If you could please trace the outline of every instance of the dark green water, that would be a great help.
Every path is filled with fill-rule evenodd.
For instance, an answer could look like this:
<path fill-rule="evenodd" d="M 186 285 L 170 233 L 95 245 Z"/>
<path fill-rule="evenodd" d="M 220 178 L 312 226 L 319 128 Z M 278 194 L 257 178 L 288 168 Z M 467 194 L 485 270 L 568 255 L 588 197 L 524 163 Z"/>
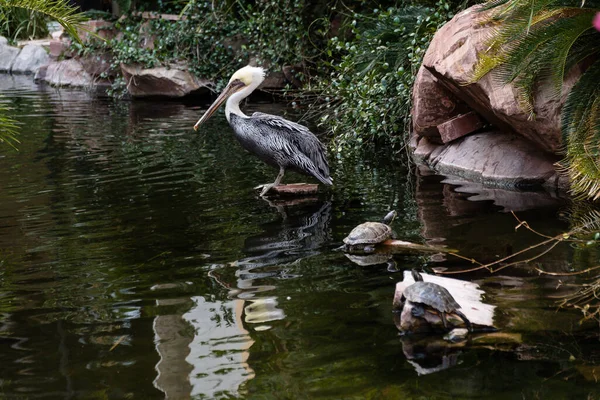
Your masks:
<path fill-rule="evenodd" d="M 482 261 L 490 261 L 540 241 L 534 234 L 518 229 L 509 208 L 545 234 L 555 234 L 569 228 L 559 217 L 563 202 L 544 194 L 519 194 L 452 185 L 422 171 L 409 171 L 387 154 L 373 154 L 362 159 L 329 157 L 336 187 L 304 201 L 271 203 L 257 197 L 252 187 L 274 180 L 276 172 L 239 148 L 222 114 L 212 117 L 202 135 L 190 129 L 205 108 L 172 102 L 116 102 L 96 99 L 84 92 L 37 87 L 29 77 L 0 76 L 1 100 L 23 124 L 19 153 L 0 146 L 0 398 L 117 399 L 255 398 L 260 399 L 447 399 L 599 399 L 597 362 L 600 357 L 597 325 L 579 325 L 580 312 L 556 309 L 554 296 L 564 295 L 575 278 L 541 276 L 525 266 L 490 276 L 481 272 L 458 276 L 479 283 L 486 292 L 486 301 L 497 305 L 496 323 L 511 340 L 450 349 L 410 346 L 423 337 L 401 338 L 390 312 L 394 288 L 404 269 L 436 267 L 465 268 L 467 263 L 438 256 L 396 256 L 398 271 L 388 271 L 385 264 L 360 266 L 334 250 L 353 226 L 367 219 L 379 219 L 392 207 L 401 213 L 394 226 L 398 235 L 405 240 L 447 245 Z M 565 245 L 537 260 L 536 266 L 558 272 L 582 268 L 597 262 L 595 256 Z M 252 104 L 254 110 L 283 113 L 269 104 Z M 307 180 L 290 173 L 285 182 Z"/>

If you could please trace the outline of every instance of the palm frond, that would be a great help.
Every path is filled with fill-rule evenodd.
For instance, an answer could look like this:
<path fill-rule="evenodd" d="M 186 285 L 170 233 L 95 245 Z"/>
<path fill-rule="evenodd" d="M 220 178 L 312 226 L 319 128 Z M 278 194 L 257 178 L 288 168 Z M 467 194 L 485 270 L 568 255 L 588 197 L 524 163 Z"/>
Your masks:
<path fill-rule="evenodd" d="M 600 198 L 600 61 L 597 57 L 600 53 L 600 34 L 592 26 L 592 20 L 595 14 L 600 11 L 600 0 L 588 0 L 584 6 L 578 0 L 492 0 L 483 5 L 482 10 L 492 10 L 490 19 L 496 23 L 487 42 L 488 50 L 479 56 L 479 60 L 474 70 L 472 82 L 488 74 L 504 83 L 511 83 L 517 91 L 517 100 L 521 108 L 534 118 L 534 96 L 538 83 L 543 82 L 550 85 L 552 97 L 561 95 L 566 72 L 583 61 L 590 65 L 570 92 L 562 111 L 561 127 L 566 148 L 566 157 L 562 164 L 564 171 L 570 176 L 573 194 L 596 199 Z"/>
<path fill-rule="evenodd" d="M 535 81 L 547 81 L 551 83 L 555 96 L 560 96 L 568 55 L 575 42 L 587 31 L 593 29 L 589 23 L 594 13 L 589 10 L 564 10 L 555 18 L 547 20 L 540 24 L 534 25 L 529 33 L 523 33 L 521 37 L 510 44 L 503 63 L 495 72 L 504 82 L 512 82 L 523 74 L 527 75 L 531 74 L 535 76 L 536 80 L 526 79 L 531 85 L 523 89 L 532 91 Z"/>
<path fill-rule="evenodd" d="M 587 202 L 575 202 L 566 213 L 573 227 L 573 231 L 580 235 L 585 236 L 600 231 L 600 210 L 597 209 L 597 205 Z"/>
<path fill-rule="evenodd" d="M 41 13 L 46 15 L 57 22 L 62 25 L 66 32 L 78 41 L 81 41 L 76 29 L 83 29 L 83 23 L 87 20 L 83 14 L 79 13 L 77 8 L 69 4 L 68 0 L 0 0 L 0 9 L 5 8 L 20 8 Z"/>
<path fill-rule="evenodd" d="M 7 144 L 17 150 L 16 144 L 20 143 L 17 138 L 19 130 L 18 126 L 16 121 L 11 118 L 7 116 L 8 112 L 8 108 L 0 103 L 0 141 Z"/>
<path fill-rule="evenodd" d="M 566 169 L 571 179 L 572 191 L 577 194 L 596 199 L 600 198 L 600 62 L 595 62 L 582 76 L 570 92 L 562 112 L 562 129 L 564 141 L 567 145 Z"/>

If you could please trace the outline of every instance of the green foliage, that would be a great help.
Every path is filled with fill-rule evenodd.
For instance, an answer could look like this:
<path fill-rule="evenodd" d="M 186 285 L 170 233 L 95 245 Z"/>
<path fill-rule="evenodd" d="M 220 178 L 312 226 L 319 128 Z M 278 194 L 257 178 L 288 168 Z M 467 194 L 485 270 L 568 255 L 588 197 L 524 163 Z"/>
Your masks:
<path fill-rule="evenodd" d="M 565 169 L 570 176 L 573 192 L 597 200 L 600 196 L 600 62 L 596 61 L 585 73 L 571 90 L 564 107 L 562 114 L 562 128 L 564 140 L 567 146 L 567 154 L 565 162 Z"/>
<path fill-rule="evenodd" d="M 308 60 L 319 51 L 313 44 L 314 36 L 306 35 L 310 29 L 315 30 L 319 23 L 310 24 L 307 17 L 312 14 L 304 0 L 266 1 L 257 2 L 243 1 L 229 1 L 221 2 L 192 0 L 180 11 L 180 19 L 176 21 L 157 19 L 146 20 L 130 16 L 119 21 L 114 28 L 124 34 L 105 43 L 97 40 L 82 46 L 75 46 L 79 53 L 109 51 L 113 54 L 113 73 L 118 73 L 120 63 L 137 63 L 149 68 L 161 65 L 166 66 L 186 60 L 190 70 L 198 76 L 215 81 L 221 87 L 232 71 L 250 62 L 268 67 L 270 71 L 279 71 L 283 65 L 297 64 Z M 153 46 L 144 46 L 145 37 L 153 39 Z"/>
<path fill-rule="evenodd" d="M 9 117 L 8 118 L 9 111 L 4 105 L 0 104 L 0 142 L 5 143 L 12 147 L 16 150 L 16 145 L 20 142 L 17 138 L 18 132 L 18 128 L 17 121 Z"/>
<path fill-rule="evenodd" d="M 339 62 L 334 61 L 330 64 L 333 70 L 330 77 L 319 85 L 327 104 L 319 106 L 322 112 L 321 123 L 331 128 L 335 136 L 335 145 L 338 152 L 350 148 L 359 148 L 364 142 L 389 142 L 400 146 L 404 141 L 404 133 L 410 121 L 411 98 L 412 86 L 423 56 L 431 39 L 438 28 L 453 16 L 452 7 L 446 1 L 439 1 L 435 8 L 410 6 L 402 8 L 390 8 L 385 11 L 374 10 L 373 15 L 368 16 L 355 14 L 351 24 L 352 40 L 344 41 L 336 37 L 331 40 L 329 51 L 331 57 L 337 52 L 344 54 Z"/>
<path fill-rule="evenodd" d="M 598 58 L 600 51 L 600 33 L 593 28 L 592 21 L 595 14 L 600 11 L 600 1 L 594 0 L 581 2 L 573 0 L 562 1 L 544 0 L 496 0 L 488 3 L 484 9 L 492 9 L 492 19 L 499 27 L 490 40 L 488 52 L 481 55 L 475 71 L 474 81 L 491 72 L 503 82 L 511 82 L 518 91 L 520 106 L 534 118 L 534 97 L 537 86 L 540 82 L 549 83 L 553 89 L 552 96 L 558 98 L 563 90 L 563 79 L 570 68 L 583 61 L 589 66 L 579 81 L 570 91 L 562 114 L 562 130 L 566 151 L 566 157 L 563 164 L 570 178 L 574 194 L 597 199 L 600 195 L 600 161 L 598 148 L 600 141 L 600 105 L 598 98 L 600 91 L 600 62 Z"/>
<path fill-rule="evenodd" d="M 77 7 L 71 6 L 68 0 L 0 0 L 0 34 L 3 35 L 9 32 L 13 32 L 12 38 L 19 32 L 4 30 L 7 29 L 15 29 L 14 24 L 18 27 L 20 26 L 20 32 L 27 33 L 24 37 L 28 37 L 29 33 L 34 27 L 40 34 L 47 34 L 47 30 L 44 19 L 40 17 L 42 15 L 61 24 L 67 33 L 78 40 L 77 28 L 80 28 L 85 20 L 85 17 L 77 11 Z M 22 18 L 27 16 L 35 19 L 26 23 Z M 24 23 L 29 29 L 23 29 Z"/>
<path fill-rule="evenodd" d="M 31 39 L 48 36 L 48 31 L 46 24 L 46 16 L 41 13 L 22 8 L 10 7 L 0 7 L 0 35 L 6 37 L 13 43 L 21 39 Z"/>

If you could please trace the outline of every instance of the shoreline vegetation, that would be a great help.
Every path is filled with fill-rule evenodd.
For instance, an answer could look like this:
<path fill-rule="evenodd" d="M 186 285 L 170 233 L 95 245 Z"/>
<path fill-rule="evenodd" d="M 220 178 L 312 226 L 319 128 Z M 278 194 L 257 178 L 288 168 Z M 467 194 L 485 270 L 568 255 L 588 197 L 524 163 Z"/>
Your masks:
<path fill-rule="evenodd" d="M 332 134 L 332 149 L 338 152 L 358 149 L 366 143 L 374 143 L 401 148 L 406 146 L 406 132 L 410 125 L 411 91 L 415 75 L 429 42 L 438 28 L 450 19 L 464 3 L 436 2 L 407 3 L 397 7 L 379 2 L 335 2 L 299 0 L 257 2 L 229 1 L 220 2 L 192 1 L 186 3 L 164 2 L 157 8 L 139 1 L 134 4 L 121 4 L 121 16 L 96 11 L 84 13 L 91 19 L 78 30 L 81 41 L 66 36 L 49 44 L 51 57 L 64 64 L 50 69 L 61 76 L 53 79 L 44 71 L 35 78 L 55 85 L 96 86 L 117 98 L 125 96 L 139 97 L 161 95 L 172 97 L 220 90 L 231 72 L 247 64 L 262 66 L 268 69 L 269 76 L 263 90 L 302 105 L 307 117 Z M 132 66 L 139 72 L 153 70 L 161 80 L 174 71 L 181 71 L 175 79 L 186 82 L 187 86 L 169 92 L 172 81 L 167 81 L 159 87 L 131 91 L 131 82 L 143 80 L 141 75 L 131 75 Z M 67 71 L 81 79 L 66 79 Z M 16 38 L 7 37 L 14 43 Z M 71 71 L 80 68 L 83 72 Z"/>

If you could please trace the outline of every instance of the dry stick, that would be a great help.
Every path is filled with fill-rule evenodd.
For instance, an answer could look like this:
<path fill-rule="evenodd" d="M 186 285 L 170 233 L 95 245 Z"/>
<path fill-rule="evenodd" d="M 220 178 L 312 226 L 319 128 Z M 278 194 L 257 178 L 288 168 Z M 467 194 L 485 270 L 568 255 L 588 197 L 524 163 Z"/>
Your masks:
<path fill-rule="evenodd" d="M 109 352 L 110 352 L 114 349 L 125 339 L 127 335 L 124 335 L 120 337 L 119 338 L 113 345 L 110 349 Z"/>
<path fill-rule="evenodd" d="M 453 256 L 479 264 L 477 267 L 456 271 L 449 271 L 437 272 L 440 274 L 447 275 L 467 273 L 483 269 L 487 269 L 491 274 L 500 270 L 517 264 L 530 262 L 538 258 L 547 253 L 560 243 L 566 241 L 581 241 L 583 240 L 569 239 L 571 235 L 585 228 L 586 224 L 576 228 L 566 233 L 564 233 L 551 237 L 540 233 L 531 228 L 526 221 L 522 221 L 517 217 L 515 213 L 511 211 L 512 214 L 519 223 L 515 228 L 515 230 L 522 226 L 536 234 L 548 239 L 507 256 L 499 260 L 486 264 L 481 263 L 458 254 L 448 253 Z M 511 259 L 519 255 L 539 247 L 553 243 L 550 247 L 541 253 L 531 258 L 519 261 L 515 261 L 502 266 L 495 270 L 490 267 Z M 574 275 L 583 273 L 587 271 L 580 271 L 582 272 L 572 273 Z M 538 269 L 539 272 L 546 273 L 542 270 Z"/>
<path fill-rule="evenodd" d="M 510 211 L 513 216 L 519 223 L 515 228 L 515 232 L 519 227 L 523 226 L 527 229 L 536 234 L 540 236 L 549 239 L 552 237 L 543 234 L 537 231 L 530 227 L 527 221 L 521 221 L 517 216 L 514 211 Z"/>
<path fill-rule="evenodd" d="M 554 242 L 550 248 L 540 254 L 536 255 L 536 256 L 526 260 L 512 262 L 497 269 L 496 271 L 520 263 L 529 262 L 534 260 L 542 255 L 546 253 L 557 245 L 564 240 L 561 234 L 554 237 L 522 250 L 507 256 L 501 259 L 487 264 L 483 264 L 479 263 L 480 265 L 476 267 L 465 270 L 455 271 L 448 271 L 440 272 L 440 274 L 459 274 L 463 273 L 470 272 L 482 269 L 486 269 L 492 273 L 495 272 L 491 267 L 498 264 L 541 246 Z M 456 256 L 460 258 L 467 259 L 466 257 L 459 256 L 452 253 L 448 253 L 448 254 Z"/>
<path fill-rule="evenodd" d="M 549 239 L 553 238 L 549 236 L 541 233 L 531 228 L 527 221 L 521 221 L 514 212 L 515 211 L 510 211 L 513 216 L 519 223 L 515 228 L 515 230 L 522 226 L 539 236 L 544 237 Z M 565 234 L 562 234 L 563 236 L 563 241 L 578 242 L 586 242 L 586 240 L 578 239 L 574 239 L 570 238 L 570 234 L 574 233 L 582 228 L 583 227 L 579 227 L 574 229 L 566 234 L 569 237 L 565 237 Z"/>
<path fill-rule="evenodd" d="M 539 273 L 554 276 L 570 276 L 583 274 L 597 269 L 600 269 L 600 266 L 594 266 L 596 267 L 591 267 L 581 271 L 566 273 L 568 272 L 562 273 L 548 272 L 543 270 L 538 267 L 534 267 L 534 269 L 538 271 Z"/>

